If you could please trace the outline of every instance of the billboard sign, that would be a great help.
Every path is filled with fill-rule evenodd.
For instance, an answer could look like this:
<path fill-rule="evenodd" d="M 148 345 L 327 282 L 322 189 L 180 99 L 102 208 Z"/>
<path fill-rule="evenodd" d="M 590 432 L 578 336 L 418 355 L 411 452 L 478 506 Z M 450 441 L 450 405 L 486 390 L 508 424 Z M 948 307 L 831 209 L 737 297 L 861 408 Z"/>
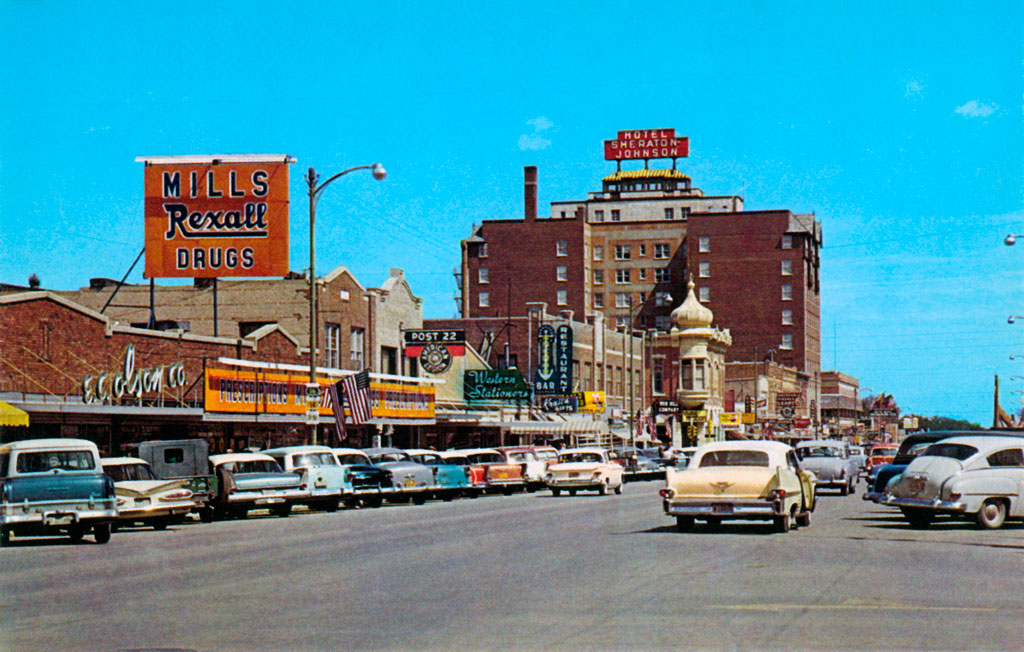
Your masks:
<path fill-rule="evenodd" d="M 576 413 L 579 409 L 579 398 L 575 395 L 551 395 L 541 397 L 540 403 L 541 408 L 544 412 L 563 413 Z"/>
<path fill-rule="evenodd" d="M 642 160 L 664 158 L 688 157 L 688 137 L 676 137 L 674 128 L 671 129 L 651 129 L 619 131 L 616 139 L 604 140 L 605 160 Z"/>
<path fill-rule="evenodd" d="M 198 278 L 286 276 L 289 270 L 289 163 L 292 159 L 284 155 L 225 155 L 204 157 L 138 157 L 137 161 L 144 162 L 146 278 Z"/>
<path fill-rule="evenodd" d="M 572 387 L 573 332 L 569 325 L 560 325 L 557 330 L 549 325 L 541 325 L 538 330 L 537 340 L 538 346 L 538 363 L 535 373 L 535 390 L 537 394 L 566 394 L 570 392 Z"/>
<path fill-rule="evenodd" d="M 582 413 L 600 414 L 605 412 L 606 408 L 606 395 L 604 391 L 584 391 L 582 392 L 574 392 L 573 395 L 578 399 L 578 411 Z"/>
<path fill-rule="evenodd" d="M 465 331 L 461 329 L 445 329 L 443 330 L 408 330 L 404 331 L 405 356 L 409 358 L 418 358 L 420 365 L 425 372 L 432 374 L 442 374 L 450 368 L 453 357 L 465 356 Z"/>

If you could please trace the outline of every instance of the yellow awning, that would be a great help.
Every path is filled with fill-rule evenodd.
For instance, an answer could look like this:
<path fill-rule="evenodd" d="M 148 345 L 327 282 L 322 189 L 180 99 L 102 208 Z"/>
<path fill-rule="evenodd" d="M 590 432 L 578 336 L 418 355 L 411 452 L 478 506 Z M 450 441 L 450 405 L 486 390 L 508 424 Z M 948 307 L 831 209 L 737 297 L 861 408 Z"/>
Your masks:
<path fill-rule="evenodd" d="M 23 426 L 27 427 L 29 424 L 29 415 L 25 411 L 0 400 L 0 426 Z"/>

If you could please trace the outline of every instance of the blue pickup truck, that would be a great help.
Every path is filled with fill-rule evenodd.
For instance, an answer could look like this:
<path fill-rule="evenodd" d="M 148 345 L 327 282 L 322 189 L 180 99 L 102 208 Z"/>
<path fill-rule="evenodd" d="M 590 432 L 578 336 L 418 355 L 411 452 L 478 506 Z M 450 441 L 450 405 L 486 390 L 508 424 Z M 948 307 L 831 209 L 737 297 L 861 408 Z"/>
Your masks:
<path fill-rule="evenodd" d="M 106 544 L 111 537 L 111 526 L 118 516 L 114 483 L 112 479 L 103 473 L 97 446 L 91 442 L 79 439 L 39 439 L 13 442 L 0 445 L 0 545 L 9 545 L 10 536 L 66 534 L 74 541 L 80 541 L 86 533 L 91 531 L 97 544 Z"/>

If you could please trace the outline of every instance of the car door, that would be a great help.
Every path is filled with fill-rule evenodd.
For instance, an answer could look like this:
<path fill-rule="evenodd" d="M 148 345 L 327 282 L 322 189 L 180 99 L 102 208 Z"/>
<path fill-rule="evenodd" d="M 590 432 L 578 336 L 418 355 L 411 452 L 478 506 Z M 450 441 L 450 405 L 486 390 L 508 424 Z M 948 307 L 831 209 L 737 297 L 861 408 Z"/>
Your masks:
<path fill-rule="evenodd" d="M 1016 495 L 1010 495 L 1010 507 L 1008 516 L 1024 516 L 1024 449 L 1015 447 L 1000 450 L 991 454 L 987 458 L 988 464 L 1000 477 L 1004 477 L 1011 481 L 1016 490 Z"/>
<path fill-rule="evenodd" d="M 795 451 L 792 450 L 787 452 L 787 462 L 790 469 L 798 478 L 803 494 L 803 499 L 802 510 L 812 510 L 814 503 L 814 478 L 813 474 L 801 468 Z"/>

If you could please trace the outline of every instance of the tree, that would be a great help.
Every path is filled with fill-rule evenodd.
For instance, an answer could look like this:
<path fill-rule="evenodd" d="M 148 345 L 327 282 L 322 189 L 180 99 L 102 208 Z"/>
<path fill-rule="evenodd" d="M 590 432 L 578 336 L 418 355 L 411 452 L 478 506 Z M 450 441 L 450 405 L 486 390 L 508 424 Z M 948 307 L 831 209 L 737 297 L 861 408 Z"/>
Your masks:
<path fill-rule="evenodd" d="M 943 430 L 981 430 L 981 425 L 967 421 L 938 416 L 930 417 L 919 417 L 919 425 L 922 430 L 930 430 L 934 431 Z"/>

